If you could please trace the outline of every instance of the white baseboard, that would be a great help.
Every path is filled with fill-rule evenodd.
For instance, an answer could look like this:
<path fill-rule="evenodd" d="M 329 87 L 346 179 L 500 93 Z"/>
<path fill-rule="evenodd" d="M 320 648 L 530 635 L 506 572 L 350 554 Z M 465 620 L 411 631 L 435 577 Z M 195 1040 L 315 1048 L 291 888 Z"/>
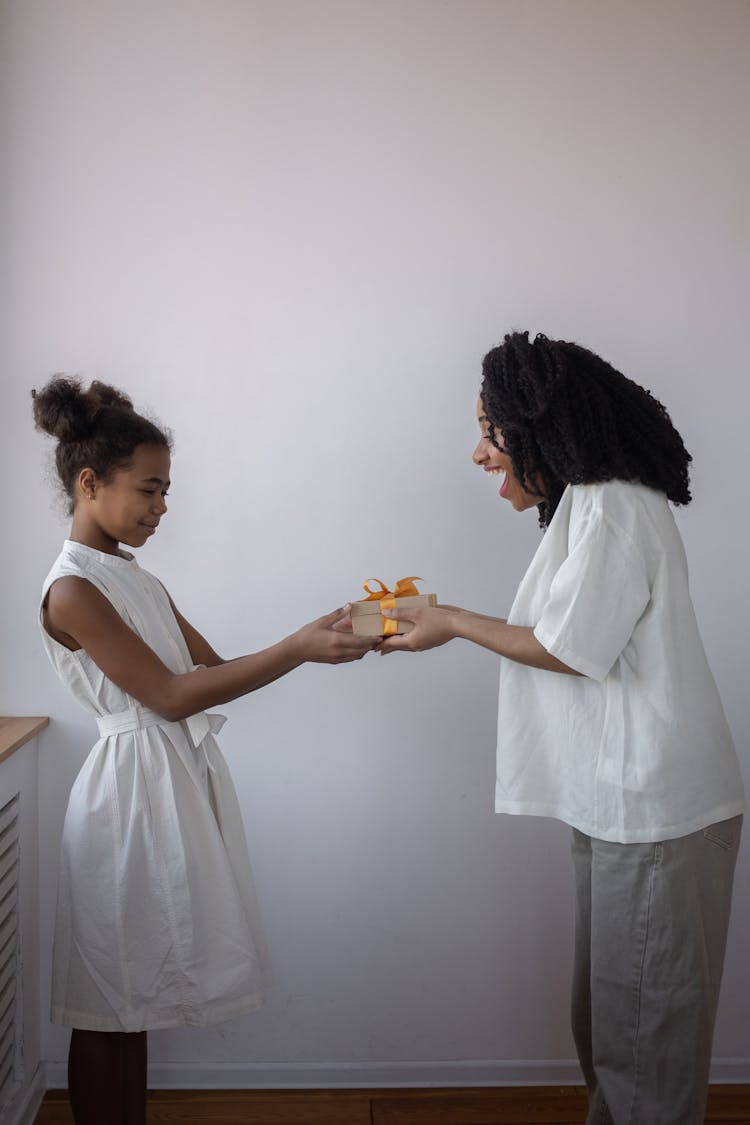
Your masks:
<path fill-rule="evenodd" d="M 30 1082 L 24 1084 L 14 1097 L 10 1104 L 4 1108 L 2 1119 L 4 1125 L 33 1125 L 38 1110 L 47 1086 L 47 1082 L 44 1064 L 40 1063 Z M 67 1085 L 66 1079 L 63 1085 Z"/>
<path fill-rule="evenodd" d="M 583 1085 L 583 1079 L 577 1062 L 572 1060 L 466 1060 L 438 1062 L 330 1063 L 291 1064 L 287 1063 L 155 1063 L 149 1067 L 149 1087 L 155 1089 L 289 1089 L 467 1087 L 529 1085 Z M 714 1059 L 711 1071 L 711 1082 L 719 1084 L 750 1083 L 750 1059 Z M 48 1089 L 63 1088 L 67 1085 L 66 1063 L 46 1063 Z"/>
<path fill-rule="evenodd" d="M 251 1065 L 206 1067 L 197 1072 L 189 1066 L 180 1068 L 181 1073 L 171 1065 L 154 1067 L 155 1077 L 154 1088 L 188 1086 L 187 1073 L 192 1072 L 195 1079 L 214 1087 L 258 1089 L 263 1088 L 369 1088 L 485 1086 L 512 1085 L 574 1084 L 582 1080 L 578 1065 L 566 1061 L 541 1063 L 519 1061 L 508 1063 L 487 1060 L 470 1061 L 313 1064 L 302 1066 L 275 1063 Z"/>
<path fill-rule="evenodd" d="M 719 1085 L 724 1084 L 750 1084 L 750 1058 L 717 1058 L 712 1061 L 710 1073 L 710 1083 Z"/>

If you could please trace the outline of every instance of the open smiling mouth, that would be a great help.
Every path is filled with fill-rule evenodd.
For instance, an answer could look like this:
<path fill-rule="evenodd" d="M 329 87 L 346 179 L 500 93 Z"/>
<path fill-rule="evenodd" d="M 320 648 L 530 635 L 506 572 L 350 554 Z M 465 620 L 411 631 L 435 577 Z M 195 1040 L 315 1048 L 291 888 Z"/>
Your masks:
<path fill-rule="evenodd" d="M 504 469 L 498 468 L 494 468 L 490 469 L 485 469 L 486 475 L 494 477 L 503 473 L 503 479 L 499 491 L 499 495 L 503 497 L 506 495 L 507 489 L 509 482 L 509 475 Z"/>

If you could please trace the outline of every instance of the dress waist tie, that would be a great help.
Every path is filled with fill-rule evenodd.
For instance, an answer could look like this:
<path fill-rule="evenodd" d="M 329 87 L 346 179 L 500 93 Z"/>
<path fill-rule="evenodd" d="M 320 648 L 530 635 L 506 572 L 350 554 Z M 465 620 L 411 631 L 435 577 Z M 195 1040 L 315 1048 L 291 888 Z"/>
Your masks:
<path fill-rule="evenodd" d="M 140 730 L 155 725 L 170 726 L 171 722 L 153 710 L 138 705 L 117 713 L 100 716 L 96 719 L 101 739 L 113 735 Z M 196 750 L 208 734 L 218 734 L 226 720 L 226 716 L 218 713 L 199 712 L 177 722 L 186 727 L 193 745 Z"/>

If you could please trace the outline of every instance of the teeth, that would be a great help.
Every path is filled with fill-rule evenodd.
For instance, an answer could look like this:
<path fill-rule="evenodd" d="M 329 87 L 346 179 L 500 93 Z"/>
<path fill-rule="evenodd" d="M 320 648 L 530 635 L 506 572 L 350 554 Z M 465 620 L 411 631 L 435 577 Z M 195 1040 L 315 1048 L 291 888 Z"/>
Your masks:
<path fill-rule="evenodd" d="M 502 469 L 498 468 L 496 469 L 492 469 L 486 470 L 487 474 L 491 476 L 496 476 L 506 471 Z"/>

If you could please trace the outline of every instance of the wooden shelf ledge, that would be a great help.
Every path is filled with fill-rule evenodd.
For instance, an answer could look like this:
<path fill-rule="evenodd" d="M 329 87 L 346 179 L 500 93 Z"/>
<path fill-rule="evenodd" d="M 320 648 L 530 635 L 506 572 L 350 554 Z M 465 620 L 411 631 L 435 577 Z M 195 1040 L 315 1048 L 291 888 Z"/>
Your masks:
<path fill-rule="evenodd" d="M 0 763 L 7 758 L 33 738 L 49 724 L 49 717 L 22 717 L 0 716 Z"/>

